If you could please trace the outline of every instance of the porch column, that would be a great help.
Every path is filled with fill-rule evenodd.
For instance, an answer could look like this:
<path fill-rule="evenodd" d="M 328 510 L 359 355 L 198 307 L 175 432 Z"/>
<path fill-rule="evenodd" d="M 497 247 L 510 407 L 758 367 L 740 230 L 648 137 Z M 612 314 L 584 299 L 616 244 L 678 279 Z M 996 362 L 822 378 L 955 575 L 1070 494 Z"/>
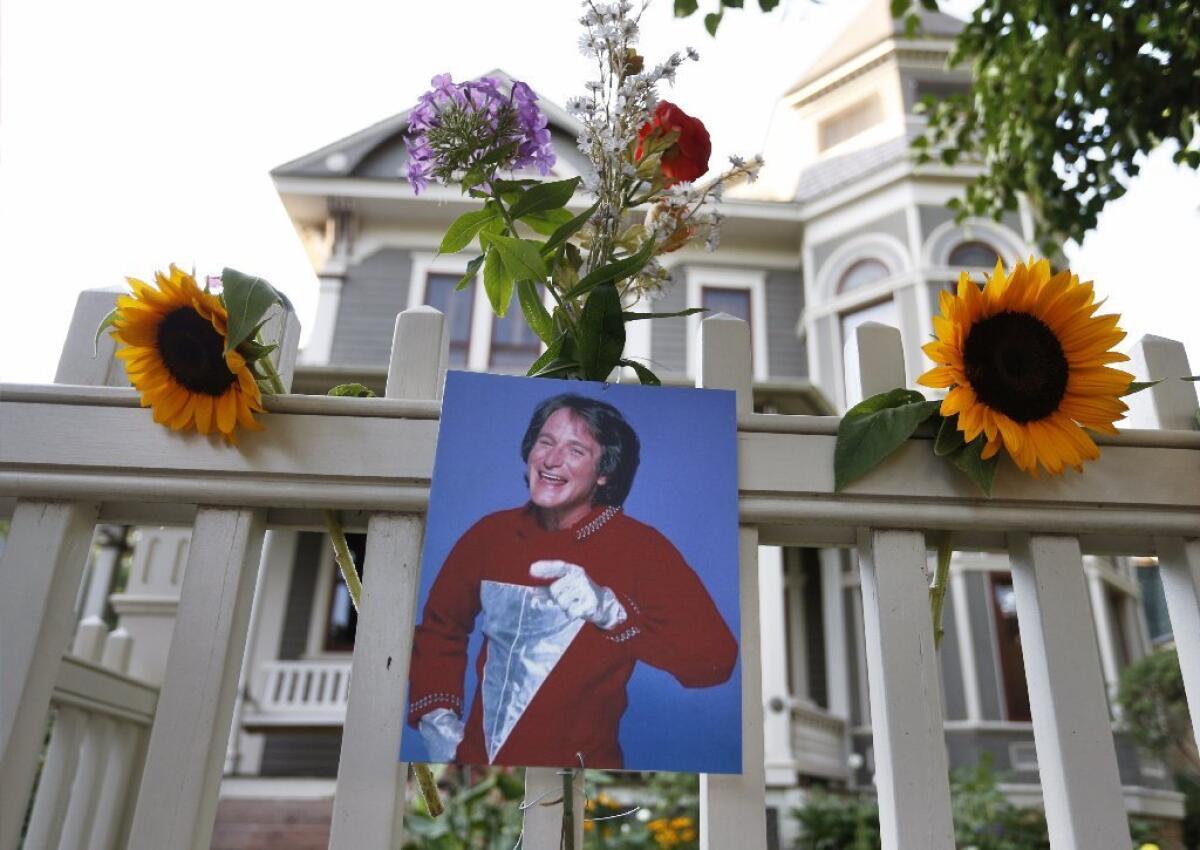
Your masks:
<path fill-rule="evenodd" d="M 792 647 L 788 644 L 785 617 L 786 599 L 783 566 L 783 549 L 776 546 L 760 546 L 758 550 L 759 599 L 762 636 L 762 689 L 764 701 L 764 747 L 766 784 L 789 786 L 795 784 L 795 762 L 791 746 L 791 695 L 789 691 L 787 671 Z"/>
<path fill-rule="evenodd" d="M 821 549 L 818 555 L 820 564 L 825 663 L 827 682 L 828 713 L 849 723 L 851 714 L 850 707 L 849 663 L 846 630 L 841 551 L 834 549 Z"/>
<path fill-rule="evenodd" d="M 303 362 L 312 365 L 325 365 L 330 362 L 333 342 L 345 273 L 345 269 L 341 264 L 330 261 L 319 276 L 319 287 L 317 309 L 314 324 L 308 343 L 303 352 Z"/>
<path fill-rule="evenodd" d="M 191 534 L 190 528 L 164 527 L 140 527 L 125 592 L 112 595 L 110 600 L 118 619 L 118 627 L 127 631 L 134 642 L 127 674 L 152 684 L 161 684 L 176 617 Z"/>

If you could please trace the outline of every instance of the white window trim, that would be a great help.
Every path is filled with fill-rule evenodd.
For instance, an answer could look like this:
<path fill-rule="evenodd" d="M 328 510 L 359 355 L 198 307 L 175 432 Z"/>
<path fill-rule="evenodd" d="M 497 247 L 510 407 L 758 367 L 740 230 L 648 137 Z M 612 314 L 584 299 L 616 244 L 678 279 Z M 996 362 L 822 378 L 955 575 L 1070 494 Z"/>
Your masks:
<path fill-rule="evenodd" d="M 934 229 L 925 241 L 922 251 L 921 264 L 925 271 L 925 276 L 931 280 L 943 279 L 957 281 L 960 271 L 989 274 L 993 269 L 981 267 L 952 267 L 949 263 L 949 257 L 954 248 L 963 242 L 972 241 L 984 242 L 997 250 L 1006 267 L 1010 268 L 1018 261 L 1023 261 L 1034 253 L 1032 247 L 1022 238 L 1006 227 L 988 220 L 971 218 L 960 224 L 953 221 L 945 222 Z"/>
<path fill-rule="evenodd" d="M 327 651 L 324 645 L 325 633 L 332 594 L 335 568 L 331 545 L 327 536 L 322 536 L 322 546 L 310 612 L 310 619 L 305 651 L 303 655 L 303 660 L 335 660 L 348 658 L 350 653 L 346 651 Z"/>
<path fill-rule="evenodd" d="M 705 286 L 732 289 L 744 289 L 750 291 L 753 364 L 753 379 L 760 381 L 768 380 L 769 370 L 766 318 L 766 271 L 689 265 L 686 270 L 687 306 L 698 306 L 702 304 L 701 293 Z M 693 377 L 699 374 L 699 360 L 697 345 L 702 314 L 694 314 L 687 317 L 687 373 Z"/>
<path fill-rule="evenodd" d="M 427 279 L 429 273 L 464 274 L 469 261 L 464 254 L 443 255 L 426 252 L 413 252 L 407 308 L 411 309 L 425 303 Z M 489 363 L 492 327 L 492 313 L 480 280 L 480 275 L 476 275 L 477 284 L 474 290 L 474 300 L 472 307 L 471 335 L 467 360 L 467 368 L 474 371 L 486 371 Z"/>

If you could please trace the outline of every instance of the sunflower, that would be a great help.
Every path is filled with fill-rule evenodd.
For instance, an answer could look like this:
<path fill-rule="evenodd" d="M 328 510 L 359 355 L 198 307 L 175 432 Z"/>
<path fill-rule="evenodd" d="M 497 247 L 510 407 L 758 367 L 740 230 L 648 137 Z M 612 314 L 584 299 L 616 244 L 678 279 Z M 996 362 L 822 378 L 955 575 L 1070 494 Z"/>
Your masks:
<path fill-rule="evenodd" d="M 118 297 L 113 336 L 124 345 L 115 355 L 124 360 L 129 379 L 140 394 L 142 407 L 151 407 L 154 420 L 177 431 L 194 427 L 203 434 L 218 432 L 230 443 L 236 443 L 236 429 L 239 424 L 247 430 L 264 430 L 253 418 L 253 411 L 262 412 L 260 388 L 244 356 L 236 351 L 225 352 L 228 312 L 217 296 L 201 288 L 192 276 L 171 265 L 169 276 L 156 272 L 156 288 L 140 280 L 128 278 L 133 294 Z"/>
<path fill-rule="evenodd" d="M 1028 265 L 1019 264 L 1008 276 L 1000 262 L 982 289 L 961 273 L 956 294 L 941 292 L 941 316 L 933 318 L 937 338 L 922 349 L 937 365 L 917 380 L 930 388 L 951 388 L 939 410 L 945 418 L 957 414 L 957 426 L 968 443 L 983 435 L 987 441 L 981 457 L 992 458 L 1003 445 L 1019 468 L 1036 477 L 1039 464 L 1052 475 L 1069 466 L 1081 471 L 1082 461 L 1099 457 L 1097 445 L 1083 429 L 1115 434 L 1114 421 L 1122 419 L 1127 407 L 1120 397 L 1127 391 L 1134 376 L 1107 365 L 1130 359 L 1110 349 L 1126 335 L 1117 326 L 1119 315 L 1094 315 L 1100 305 L 1094 301 L 1093 286 L 1067 271 L 1052 275 L 1049 262 L 1031 259 Z"/>

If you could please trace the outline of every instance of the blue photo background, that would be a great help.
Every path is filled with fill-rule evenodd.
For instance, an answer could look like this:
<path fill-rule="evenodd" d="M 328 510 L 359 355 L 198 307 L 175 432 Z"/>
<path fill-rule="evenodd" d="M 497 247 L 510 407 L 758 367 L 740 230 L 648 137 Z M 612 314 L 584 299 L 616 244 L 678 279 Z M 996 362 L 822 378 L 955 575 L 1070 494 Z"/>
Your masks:
<path fill-rule="evenodd" d="M 738 512 L 735 403 L 733 392 L 535 379 L 453 371 L 447 377 L 423 551 L 417 619 L 419 623 L 433 579 L 460 536 L 484 515 L 526 503 L 528 495 L 519 447 L 534 408 L 544 399 L 567 391 L 601 399 L 619 408 L 641 440 L 641 461 L 625 510 L 629 515 L 662 531 L 700 577 L 734 635 L 740 635 L 737 520 Z M 732 773 L 741 772 L 741 660 L 728 681 L 718 687 L 685 689 L 671 675 L 639 662 L 628 685 L 629 705 L 619 728 L 626 770 Z M 405 726 L 400 757 L 409 762 L 429 761 L 420 733 Z M 464 703 L 468 712 L 476 689 L 475 662 L 483 640 L 478 625 L 471 638 Z"/>

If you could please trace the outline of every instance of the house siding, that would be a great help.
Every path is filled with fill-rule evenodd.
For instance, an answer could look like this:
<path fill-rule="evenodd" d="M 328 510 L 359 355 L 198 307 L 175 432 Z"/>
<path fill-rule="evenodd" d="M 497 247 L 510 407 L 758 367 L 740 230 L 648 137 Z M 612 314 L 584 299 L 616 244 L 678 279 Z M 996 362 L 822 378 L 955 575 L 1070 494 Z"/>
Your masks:
<path fill-rule="evenodd" d="M 992 626 L 991 604 L 986 574 L 979 572 L 967 572 L 964 576 L 967 587 L 969 615 L 973 647 L 978 675 L 981 714 L 983 720 L 1004 720 L 997 670 L 997 663 Z"/>
<path fill-rule="evenodd" d="M 411 252 L 387 247 L 348 268 L 343 284 L 331 351 L 331 362 L 338 365 L 387 367 L 389 360 L 396 316 L 406 308 L 412 265 Z"/>
<path fill-rule="evenodd" d="M 267 777 L 297 777 L 336 778 L 341 746 L 342 732 L 336 729 L 306 732 L 270 733 L 265 736 L 260 775 Z"/>
<path fill-rule="evenodd" d="M 797 378 L 806 377 L 808 373 L 807 352 L 796 331 L 800 315 L 804 305 L 803 277 L 798 269 L 793 271 L 772 271 L 767 274 L 765 291 L 769 370 L 771 378 Z"/>
<path fill-rule="evenodd" d="M 967 718 L 966 705 L 961 663 L 961 649 L 958 643 L 957 630 L 957 618 L 958 614 L 955 610 L 952 597 L 948 593 L 945 597 L 943 613 L 943 635 L 940 655 L 942 678 L 942 691 L 944 703 L 944 715 L 946 720 L 961 720 Z"/>
<path fill-rule="evenodd" d="M 651 321 L 651 368 L 662 375 L 686 375 L 687 367 L 686 345 L 687 331 L 685 319 Z M 652 310 L 656 312 L 677 312 L 685 309 L 687 293 L 684 270 L 677 268 L 672 271 L 671 281 L 660 296 L 653 301 Z"/>
<path fill-rule="evenodd" d="M 906 245 L 908 244 L 907 217 L 904 208 L 895 211 L 865 223 L 837 237 L 812 245 L 812 253 L 814 265 L 813 272 L 818 274 L 833 252 L 848 241 L 867 233 L 891 235 Z"/>
<path fill-rule="evenodd" d="M 278 656 L 280 660 L 298 660 L 306 652 L 313 600 L 321 552 L 325 539 L 324 535 L 314 532 L 301 532 L 298 536 L 295 559 L 287 598 Z"/>

